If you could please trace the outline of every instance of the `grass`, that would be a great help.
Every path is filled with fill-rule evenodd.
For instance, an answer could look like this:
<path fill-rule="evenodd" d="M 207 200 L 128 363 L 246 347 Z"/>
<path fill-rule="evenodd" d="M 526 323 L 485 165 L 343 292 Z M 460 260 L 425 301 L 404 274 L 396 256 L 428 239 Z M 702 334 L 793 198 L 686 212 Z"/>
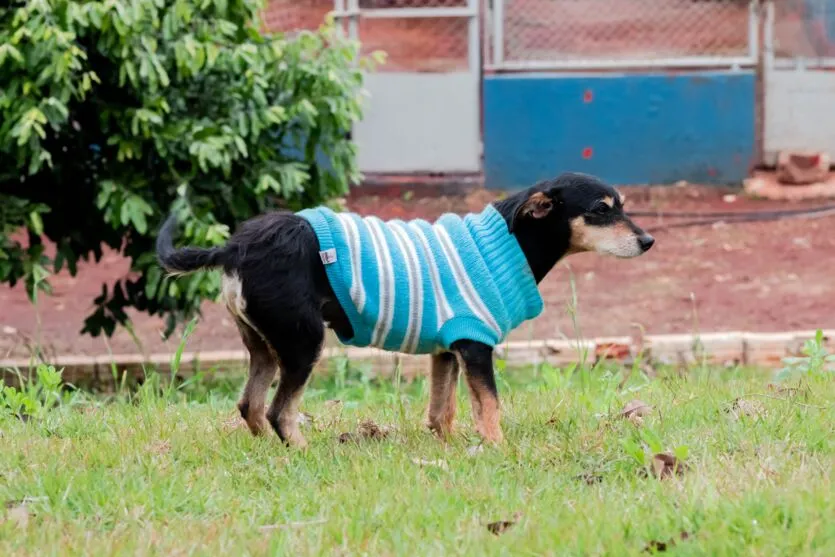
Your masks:
<path fill-rule="evenodd" d="M 500 373 L 505 445 L 475 452 L 465 388 L 460 389 L 459 434 L 446 445 L 432 438 L 421 426 L 429 387 L 422 379 L 406 383 L 374 380 L 343 362 L 336 362 L 337 373 L 313 380 L 302 408 L 314 418 L 302 428 L 311 446 L 305 451 L 288 450 L 273 437 L 254 439 L 238 420 L 234 405 L 238 384 L 211 385 L 197 380 L 175 389 L 154 376 L 141 389 L 101 398 L 74 392 L 25 422 L 8 413 L 0 421 L 0 526 L 0 555 L 222 555 L 448 555 L 617 555 L 642 553 L 648 545 L 685 555 L 835 555 L 835 498 L 832 483 L 835 467 L 835 385 L 830 374 L 792 375 L 780 389 L 768 388 L 771 372 L 743 369 L 696 369 L 685 377 L 671 370 L 652 380 L 635 373 L 621 389 L 618 370 L 509 369 Z M 681 476 L 660 480 L 648 471 L 649 453 L 673 450 L 689 467 Z M 395 428 L 387 438 L 340 443 L 337 437 L 366 419 Z M 641 420 L 623 419 L 619 410 L 636 397 L 653 407 Z M 486 525 L 499 521 L 511 522 L 504 531 L 496 535 Z"/>

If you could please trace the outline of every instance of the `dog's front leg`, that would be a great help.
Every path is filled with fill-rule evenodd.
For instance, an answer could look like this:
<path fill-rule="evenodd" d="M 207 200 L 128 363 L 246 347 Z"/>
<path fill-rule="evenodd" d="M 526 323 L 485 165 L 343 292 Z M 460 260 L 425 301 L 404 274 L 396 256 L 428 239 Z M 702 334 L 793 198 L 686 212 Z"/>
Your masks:
<path fill-rule="evenodd" d="M 500 410 L 493 368 L 493 348 L 483 343 L 471 341 L 456 341 L 451 347 L 459 358 L 464 369 L 469 390 L 474 421 L 477 432 L 489 443 L 500 443 L 503 439 L 500 423 Z"/>
<path fill-rule="evenodd" d="M 445 439 L 452 433 L 456 407 L 456 389 L 458 381 L 459 369 L 455 354 L 448 352 L 432 355 L 431 360 L 430 387 L 430 401 L 427 414 L 427 424 L 430 430 L 440 437 Z"/>

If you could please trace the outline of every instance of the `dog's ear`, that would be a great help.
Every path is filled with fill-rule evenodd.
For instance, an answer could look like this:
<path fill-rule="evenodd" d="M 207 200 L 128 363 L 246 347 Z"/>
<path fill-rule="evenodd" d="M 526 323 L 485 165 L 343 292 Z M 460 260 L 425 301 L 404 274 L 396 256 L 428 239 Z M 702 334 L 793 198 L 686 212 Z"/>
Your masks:
<path fill-rule="evenodd" d="M 548 215 L 554 208 L 555 201 L 545 193 L 541 191 L 536 191 L 520 201 L 518 205 L 514 210 L 512 219 L 508 231 L 513 232 L 516 226 L 521 219 L 529 218 L 540 219 Z"/>

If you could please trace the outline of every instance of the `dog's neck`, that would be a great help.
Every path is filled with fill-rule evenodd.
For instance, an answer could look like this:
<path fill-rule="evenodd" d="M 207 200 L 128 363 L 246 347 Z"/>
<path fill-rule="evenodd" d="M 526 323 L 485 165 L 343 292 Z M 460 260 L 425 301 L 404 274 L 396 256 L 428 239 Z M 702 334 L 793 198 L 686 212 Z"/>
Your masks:
<path fill-rule="evenodd" d="M 515 235 L 538 284 L 562 258 L 569 254 L 567 236 L 557 237 L 548 237 L 554 232 L 544 227 L 538 227 L 531 223 L 527 223 L 515 231 Z M 543 228 L 541 231 L 536 228 Z"/>
<path fill-rule="evenodd" d="M 570 229 L 567 221 L 562 225 L 562 220 L 550 218 L 539 221 L 528 220 L 516 223 L 513 232 L 522 250 L 537 283 L 539 283 L 561 259 L 570 253 L 569 249 Z M 513 216 L 512 211 L 512 203 L 505 203 L 506 200 L 497 202 L 493 205 L 503 217 L 510 227 Z"/>

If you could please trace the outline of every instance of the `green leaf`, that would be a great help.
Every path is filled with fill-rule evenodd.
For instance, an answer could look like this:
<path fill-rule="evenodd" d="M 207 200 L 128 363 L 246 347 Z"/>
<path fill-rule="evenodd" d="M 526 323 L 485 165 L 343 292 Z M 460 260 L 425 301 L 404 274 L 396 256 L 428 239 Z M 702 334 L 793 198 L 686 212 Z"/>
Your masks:
<path fill-rule="evenodd" d="M 123 225 L 127 225 L 128 223 L 132 223 L 135 229 L 141 234 L 147 233 L 147 223 L 146 216 L 150 215 L 154 212 L 145 200 L 135 195 L 130 195 L 123 203 L 121 207 L 121 221 Z"/>
<path fill-rule="evenodd" d="M 689 447 L 686 445 L 681 445 L 674 448 L 673 453 L 678 460 L 683 461 L 687 459 L 689 455 Z"/>
<path fill-rule="evenodd" d="M 0 44 L 0 66 L 1 68 L 7 58 L 12 60 L 19 64 L 24 64 L 24 59 L 21 53 L 16 47 L 9 43 Z"/>
<path fill-rule="evenodd" d="M 146 275 L 145 292 L 146 298 L 153 299 L 161 282 L 162 274 L 160 267 L 156 265 L 152 265 L 148 270 Z"/>
<path fill-rule="evenodd" d="M 655 454 L 663 452 L 663 445 L 660 439 L 653 431 L 648 428 L 643 428 L 641 431 L 641 436 L 642 440 L 646 443 L 652 453 L 656 453 Z"/>
<path fill-rule="evenodd" d="M 38 235 L 43 235 L 44 231 L 43 222 L 40 215 L 37 211 L 32 211 L 29 216 L 30 224 L 31 229 Z"/>
<path fill-rule="evenodd" d="M 623 439 L 621 442 L 623 448 L 627 455 L 631 457 L 641 466 L 646 465 L 647 457 L 642 447 L 632 439 Z"/>
<path fill-rule="evenodd" d="M 244 157 L 248 157 L 248 149 L 246 143 L 243 138 L 239 136 L 235 136 L 234 140 L 237 148 L 240 154 Z"/>

